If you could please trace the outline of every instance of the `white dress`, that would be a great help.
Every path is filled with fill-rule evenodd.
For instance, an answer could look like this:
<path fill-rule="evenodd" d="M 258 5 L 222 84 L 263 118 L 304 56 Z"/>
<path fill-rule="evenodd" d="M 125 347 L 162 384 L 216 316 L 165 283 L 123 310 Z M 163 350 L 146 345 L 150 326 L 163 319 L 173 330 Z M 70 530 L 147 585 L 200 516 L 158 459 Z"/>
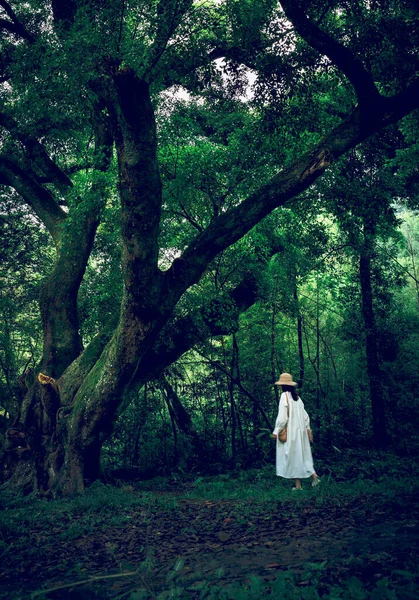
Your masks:
<path fill-rule="evenodd" d="M 310 477 L 315 471 L 313 466 L 313 462 L 310 443 L 307 432 L 310 427 L 310 420 L 300 397 L 296 402 L 288 391 L 281 394 L 278 410 L 278 414 L 273 432 L 276 435 L 287 425 L 287 440 L 284 444 L 277 439 L 276 446 L 276 474 L 287 479 L 298 479 Z M 289 408 L 289 416 L 287 410 L 287 405 Z"/>

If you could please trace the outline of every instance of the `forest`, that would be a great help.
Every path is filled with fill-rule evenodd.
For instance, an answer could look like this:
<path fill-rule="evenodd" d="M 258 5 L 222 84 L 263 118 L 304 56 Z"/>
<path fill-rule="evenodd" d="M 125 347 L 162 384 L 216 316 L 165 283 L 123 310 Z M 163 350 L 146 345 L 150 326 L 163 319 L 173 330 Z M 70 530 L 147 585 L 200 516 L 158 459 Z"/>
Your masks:
<path fill-rule="evenodd" d="M 0 574 L 9 598 L 260 598 L 414 598 L 417 590 L 417 495 L 419 344 L 419 5 L 411 0 L 0 0 L 0 507 L 0 554 L 7 565 Z M 288 483 L 275 477 L 275 446 L 271 438 L 281 392 L 274 384 L 282 372 L 292 373 L 311 420 L 314 460 L 322 485 L 295 498 Z M 278 528 L 286 527 L 288 554 L 278 538 Z M 98 547 L 106 550 L 100 561 L 94 557 Z M 206 577 L 204 563 L 214 565 Z"/>

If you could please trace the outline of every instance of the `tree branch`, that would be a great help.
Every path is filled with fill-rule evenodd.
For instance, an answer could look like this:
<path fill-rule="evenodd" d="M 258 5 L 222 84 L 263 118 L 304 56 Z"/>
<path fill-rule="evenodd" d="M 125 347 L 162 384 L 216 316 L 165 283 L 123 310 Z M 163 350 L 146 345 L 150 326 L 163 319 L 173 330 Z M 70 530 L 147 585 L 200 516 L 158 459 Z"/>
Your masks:
<path fill-rule="evenodd" d="M 42 284 L 40 291 L 40 305 L 44 335 L 44 349 L 42 361 L 42 369 L 55 377 L 60 376 L 63 372 L 82 353 L 82 343 L 79 329 L 77 295 L 90 256 L 101 214 L 107 198 L 107 187 L 102 176 L 96 171 L 106 171 L 111 161 L 112 136 L 110 136 L 108 120 L 99 107 L 93 117 L 93 125 L 95 141 L 95 151 L 94 160 L 96 169 L 92 174 L 90 193 L 95 201 L 85 203 L 80 199 L 79 205 L 70 212 L 66 228 L 57 255 L 57 259 L 49 276 Z"/>
<path fill-rule="evenodd" d="M 346 47 L 340 43 L 310 20 L 302 9 L 298 0 L 281 0 L 281 4 L 286 16 L 293 25 L 298 34 L 313 48 L 322 54 L 326 55 L 346 76 L 354 87 L 361 107 L 368 106 L 373 106 L 379 98 L 379 93 L 375 85 L 371 76 L 365 68 L 360 60 Z"/>
<path fill-rule="evenodd" d="M 162 83 L 166 89 L 175 85 L 179 85 L 185 77 L 197 69 L 214 61 L 217 59 L 226 57 L 229 50 L 231 50 L 235 47 L 229 47 L 225 44 L 219 44 L 218 46 L 209 52 L 202 53 L 201 55 L 194 55 L 191 57 L 179 56 L 176 54 L 170 56 L 170 51 L 166 52 L 165 61 L 165 72 Z"/>
<path fill-rule="evenodd" d="M 89 162 L 84 162 L 86 163 L 77 164 L 73 165 L 67 169 L 66 168 L 66 172 L 67 176 L 77 173 L 81 171 L 85 171 L 89 170 L 93 168 L 93 163 Z"/>
<path fill-rule="evenodd" d="M 270 48 L 272 41 L 266 40 L 265 42 L 260 41 L 257 48 L 253 45 L 251 50 L 244 49 L 238 45 L 220 42 L 208 52 L 200 54 L 194 54 L 190 57 L 180 56 L 175 53 L 171 47 L 167 49 L 165 55 L 165 74 L 162 82 L 165 88 L 183 83 L 184 78 L 197 69 L 211 63 L 220 58 L 225 58 L 244 65 L 250 69 L 257 71 L 260 69 L 261 57 L 262 53 Z M 284 71 L 284 61 L 282 57 L 269 52 L 263 55 L 263 67 L 265 71 L 280 73 Z"/>
<path fill-rule="evenodd" d="M 9 3 L 5 0 L 0 0 L 0 7 L 2 7 L 8 16 L 12 21 L 8 21 L 4 19 L 0 19 L 0 28 L 10 32 L 19 37 L 26 39 L 30 43 L 34 43 L 36 39 L 26 28 L 19 20 L 17 16 L 14 12 Z"/>
<path fill-rule="evenodd" d="M 182 404 L 178 395 L 166 378 L 163 378 L 161 382 L 161 386 L 165 393 L 169 410 L 172 410 L 175 421 L 180 431 L 192 438 L 198 451 L 202 446 L 200 439 L 190 416 Z"/>
<path fill-rule="evenodd" d="M 2 7 L 11 20 L 15 23 L 19 23 L 16 15 L 13 10 L 9 4 L 6 0 L 0 0 L 0 7 Z"/>
<path fill-rule="evenodd" d="M 419 78 L 399 94 L 390 98 L 381 98 L 375 105 L 375 112 L 367 122 L 364 118 L 362 108 L 358 106 L 347 119 L 337 126 L 311 151 L 306 153 L 276 175 L 266 184 L 247 197 L 242 203 L 217 217 L 203 233 L 196 236 L 180 258 L 175 259 L 170 268 L 164 273 L 166 298 L 172 293 L 178 298 L 185 290 L 198 281 L 215 256 L 242 237 L 268 214 L 310 187 L 337 158 L 384 127 L 395 122 L 419 106 Z"/>
<path fill-rule="evenodd" d="M 16 190 L 44 224 L 55 242 L 57 246 L 61 236 L 61 230 L 60 226 L 67 217 L 66 213 L 60 208 L 50 191 L 42 187 L 38 182 L 19 166 L 10 159 L 0 155 L 0 177 L 3 184 L 11 187 Z"/>
<path fill-rule="evenodd" d="M 187 11 L 193 4 L 193 0 L 159 0 L 157 8 L 157 30 L 154 42 L 151 48 L 148 63 L 141 78 L 148 82 L 148 75 L 156 66 L 165 52 L 168 42 L 176 30 L 180 23 L 182 18 Z"/>
<path fill-rule="evenodd" d="M 0 112 L 0 126 L 3 126 L 23 144 L 27 150 L 30 158 L 34 161 L 35 165 L 43 172 L 49 182 L 53 183 L 64 196 L 73 185 L 70 179 L 50 157 L 41 143 L 37 140 L 32 138 L 22 131 L 14 119 L 5 113 Z"/>
<path fill-rule="evenodd" d="M 196 310 L 183 317 L 174 320 L 170 325 L 170 334 L 165 330 L 156 345 L 146 353 L 137 371 L 138 375 L 137 382 L 143 383 L 142 379 L 157 378 L 164 370 L 195 345 L 212 335 L 225 335 L 236 326 L 231 322 L 222 326 L 218 322 L 217 303 Z M 93 339 L 78 359 L 74 361 L 63 374 L 59 382 L 63 404 L 70 404 L 83 381 L 99 359 L 105 348 L 111 340 L 118 325 L 119 314 L 115 314 Z M 255 280 L 251 277 L 247 277 L 227 294 L 227 299 L 234 304 L 238 314 L 246 310 L 255 303 L 258 297 L 258 288 Z M 278 245 L 272 248 L 272 252 L 279 252 L 282 247 Z"/>
<path fill-rule="evenodd" d="M 234 377 L 232 373 L 218 361 L 215 361 L 201 353 L 199 353 L 200 355 L 207 363 L 216 368 L 227 376 L 233 384 L 237 386 L 241 392 L 249 398 L 255 405 L 259 411 L 265 422 L 265 424 L 269 430 L 273 430 L 274 428 L 261 404 L 258 400 L 241 382 L 237 377 Z"/>

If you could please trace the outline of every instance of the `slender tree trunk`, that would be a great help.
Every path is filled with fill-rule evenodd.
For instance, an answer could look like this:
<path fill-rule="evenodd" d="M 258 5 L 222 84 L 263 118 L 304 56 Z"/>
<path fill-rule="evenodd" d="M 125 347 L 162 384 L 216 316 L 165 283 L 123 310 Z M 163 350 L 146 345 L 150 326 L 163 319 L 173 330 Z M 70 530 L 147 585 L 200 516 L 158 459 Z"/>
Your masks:
<path fill-rule="evenodd" d="M 231 457 L 233 468 L 236 464 L 237 452 L 236 443 L 237 422 L 236 415 L 237 415 L 236 410 L 234 394 L 234 384 L 231 378 L 227 378 L 227 384 L 229 393 L 230 407 L 230 413 L 231 435 Z M 230 368 L 230 372 L 234 372 L 235 353 L 233 348 L 231 363 Z"/>
<path fill-rule="evenodd" d="M 218 379 L 217 373 L 215 371 L 215 362 L 214 365 L 214 375 L 216 383 L 217 393 L 218 404 L 220 408 L 223 427 L 223 433 L 224 441 L 227 435 L 227 429 L 228 427 L 225 407 L 224 406 L 224 400 L 220 385 Z"/>
<path fill-rule="evenodd" d="M 411 238 L 409 228 L 407 224 L 406 227 L 406 236 L 411 259 L 414 278 L 417 298 L 418 305 L 419 303 L 419 285 L 417 276 L 416 261 L 415 253 Z"/>
<path fill-rule="evenodd" d="M 165 394 L 165 398 L 169 413 L 171 424 L 173 439 L 174 448 L 173 449 L 173 457 L 174 465 L 177 465 L 179 461 L 178 444 L 178 439 L 176 427 L 176 419 L 173 408 L 171 404 L 166 395 Z"/>
<path fill-rule="evenodd" d="M 319 439 L 321 429 L 320 416 L 321 403 L 320 396 L 320 392 L 325 398 L 325 394 L 322 388 L 319 369 L 320 369 L 319 352 L 319 345 L 320 335 L 318 318 L 316 314 L 315 326 L 314 327 L 316 334 L 316 355 L 313 357 L 311 356 L 310 345 L 306 324 L 306 319 L 303 324 L 302 323 L 305 339 L 308 359 L 316 375 L 316 403 L 317 413 L 315 419 L 315 426 L 318 433 L 316 433 L 316 439 Z"/>
<path fill-rule="evenodd" d="M 200 437 L 197 432 L 190 416 L 182 404 L 178 395 L 167 379 L 163 379 L 162 384 L 169 410 L 173 416 L 173 419 L 180 431 L 191 439 L 195 452 L 200 462 L 204 459 L 204 448 Z"/>
<path fill-rule="evenodd" d="M 378 448 L 386 447 L 388 443 L 387 434 L 381 369 L 380 367 L 377 334 L 373 304 L 373 296 L 371 276 L 371 263 L 375 236 L 375 232 L 373 224 L 364 218 L 364 242 L 359 261 L 359 270 L 362 304 L 362 314 L 365 328 L 366 348 L 367 370 L 369 383 L 372 413 L 372 421 L 375 446 Z"/>
<path fill-rule="evenodd" d="M 231 446 L 231 463 L 233 467 L 236 465 L 237 451 L 237 444 L 236 440 L 237 434 L 237 412 L 234 395 L 234 383 L 232 379 L 233 378 L 228 375 L 235 371 L 236 352 L 233 346 L 231 358 L 230 367 L 227 366 L 227 353 L 225 347 L 224 340 L 222 340 L 222 344 L 224 359 L 224 368 L 223 370 L 227 377 L 227 385 L 230 409 L 230 424 Z"/>
<path fill-rule="evenodd" d="M 162 410 L 162 407 L 159 401 L 159 411 L 162 424 L 162 428 L 164 433 L 161 437 L 163 448 L 164 460 L 164 464 L 165 470 L 168 468 L 169 464 L 168 458 L 168 454 L 167 441 L 168 437 L 166 434 L 166 427 L 167 423 L 164 410 Z"/>
<path fill-rule="evenodd" d="M 143 389 L 143 404 L 142 402 L 143 414 L 142 419 L 136 431 L 132 457 L 132 464 L 137 466 L 139 462 L 139 457 L 140 441 L 142 433 L 143 427 L 144 418 L 147 413 L 148 395 L 148 386 L 146 382 Z"/>
<path fill-rule="evenodd" d="M 321 406 L 320 393 L 320 330 L 319 307 L 319 291 L 318 280 L 316 286 L 316 376 L 317 380 L 316 391 L 316 395 L 317 421 L 316 425 L 319 430 L 319 424 Z"/>
<path fill-rule="evenodd" d="M 237 341 L 237 337 L 236 334 L 233 334 L 233 351 L 235 354 L 236 359 L 235 360 L 235 378 L 239 383 L 241 379 L 240 370 L 240 366 L 239 349 Z M 246 452 L 246 445 L 245 438 L 241 421 L 240 410 L 238 410 L 236 404 L 236 415 L 239 433 L 242 452 Z M 231 379 L 232 383 L 235 380 Z"/>
<path fill-rule="evenodd" d="M 303 385 L 304 379 L 305 366 L 303 344 L 302 323 L 302 316 L 300 310 L 298 294 L 297 283 L 295 279 L 294 295 L 295 307 L 295 312 L 297 320 L 297 337 L 298 341 L 299 363 L 299 374 L 298 387 L 301 389 Z"/>
<path fill-rule="evenodd" d="M 242 383 L 235 378 L 233 376 L 226 368 L 219 363 L 205 357 L 208 362 L 215 368 L 223 372 L 240 390 L 240 391 L 250 399 L 259 412 L 263 419 L 267 428 L 269 429 L 273 429 L 273 426 L 266 413 L 259 401 Z"/>
<path fill-rule="evenodd" d="M 274 385 L 277 380 L 276 365 L 276 320 L 277 306 L 275 302 L 273 302 L 272 305 L 271 330 L 271 354 L 270 358 L 271 366 L 271 373 L 272 383 L 274 391 L 276 403 L 279 404 L 280 396 L 278 386 Z"/>

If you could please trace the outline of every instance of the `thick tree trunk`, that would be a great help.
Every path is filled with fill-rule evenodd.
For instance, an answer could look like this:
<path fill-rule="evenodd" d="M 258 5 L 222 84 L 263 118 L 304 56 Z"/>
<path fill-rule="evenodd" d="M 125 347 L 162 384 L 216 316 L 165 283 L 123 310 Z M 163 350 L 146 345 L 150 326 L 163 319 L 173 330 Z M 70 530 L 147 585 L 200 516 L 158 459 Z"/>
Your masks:
<path fill-rule="evenodd" d="M 65 371 L 55 384 L 51 379 L 52 388 L 61 396 L 52 403 L 46 403 L 48 415 L 43 415 L 45 388 L 37 381 L 26 395 L 21 410 L 21 418 L 17 426 L 9 431 L 3 478 L 25 491 L 42 490 L 46 492 L 60 490 L 68 495 L 83 490 L 86 483 L 101 476 L 100 450 L 104 440 L 111 434 L 114 420 L 122 413 L 126 404 L 119 396 L 111 411 L 106 412 L 108 398 L 104 395 L 103 404 L 98 404 L 89 412 L 89 389 L 93 394 L 102 376 L 106 382 L 105 358 L 114 348 L 113 334 L 119 318 L 117 314 L 89 345 L 86 349 Z M 164 337 L 159 343 L 158 351 L 151 348 L 139 363 L 136 384 L 139 388 L 151 379 L 158 378 L 164 369 L 174 362 L 185 352 L 206 335 L 226 333 L 219 326 L 207 305 L 204 310 L 191 313 L 179 319 L 173 328 L 176 332 L 169 341 Z M 231 291 L 226 300 L 229 305 L 232 301 L 237 308 L 237 313 L 232 312 L 233 322 L 225 325 L 230 330 L 234 327 L 238 312 L 246 310 L 257 298 L 257 289 L 253 281 L 244 281 Z M 187 416 L 183 415 L 179 406 L 174 404 L 179 421 L 179 428 L 193 438 L 197 455 L 201 456 L 201 442 L 187 425 Z M 51 426 L 49 439 L 43 436 L 40 449 L 36 432 L 40 430 L 42 421 L 46 420 L 51 424 L 53 420 L 52 409 L 56 411 L 55 417 L 55 429 Z M 208 329 L 203 329 L 203 315 L 208 320 Z M 49 377 L 45 377 L 43 381 L 48 388 Z M 80 390 L 85 394 L 82 399 L 77 395 Z M 125 383 L 121 382 L 121 395 Z"/>
<path fill-rule="evenodd" d="M 22 196 L 32 205 L 41 219 L 44 212 L 48 215 L 49 230 L 56 246 L 57 258 L 50 275 L 41 285 L 39 302 L 44 338 L 42 359 L 35 372 L 34 381 L 26 376 L 25 383 L 28 389 L 22 401 L 19 415 L 12 427 L 6 433 L 6 439 L 2 478 L 26 491 L 38 491 L 46 494 L 54 491 L 60 478 L 67 446 L 67 427 L 69 408 L 81 380 L 91 368 L 91 363 L 86 372 L 84 360 L 80 358 L 82 347 L 78 318 L 77 295 L 91 252 L 102 209 L 108 197 L 100 175 L 94 175 L 88 201 L 81 199 L 69 214 L 62 211 L 53 196 L 31 180 L 30 173 L 22 175 L 17 172 L 16 188 L 21 189 Z M 95 140 L 94 167 L 99 172 L 106 171 L 110 164 L 112 141 L 108 120 L 102 110 L 103 106 L 98 106 L 97 113 L 93 117 L 93 127 Z M 71 182 L 50 159 L 38 141 L 24 139 L 25 145 L 35 146 L 38 164 L 51 178 L 62 195 L 71 188 Z M 90 460 L 86 462 L 82 477 L 91 482 L 97 476 L 101 444 L 98 440 L 90 449 Z M 66 381 L 61 380 L 61 375 L 70 365 L 76 378 L 68 377 Z"/>
<path fill-rule="evenodd" d="M 98 361 L 84 379 L 76 394 L 73 410 L 69 418 L 69 432 L 62 480 L 61 484 L 66 493 L 82 491 L 84 475 L 88 469 L 92 477 L 100 471 L 99 448 L 111 432 L 121 404 L 121 398 L 129 392 L 143 357 L 152 346 L 169 315 L 161 313 L 160 274 L 158 267 L 158 239 L 161 203 L 161 185 L 157 161 L 156 130 L 154 115 L 147 84 L 138 79 L 132 71 L 128 69 L 119 72 L 114 76 L 115 88 L 110 110 L 118 159 L 121 203 L 121 226 L 123 246 L 122 261 L 124 280 L 124 290 L 119 323 L 111 340 Z M 146 379 L 140 376 L 142 384 Z"/>
<path fill-rule="evenodd" d="M 63 462 L 64 455 L 59 421 L 57 417 L 60 407 L 60 400 L 58 387 L 54 379 L 40 375 L 26 395 L 23 402 L 20 421 L 6 432 L 6 449 L 3 467 L 3 477 L 13 485 L 26 492 L 37 491 L 43 494 L 48 493 L 54 483 Z"/>
<path fill-rule="evenodd" d="M 35 374 L 35 379 L 23 399 L 19 416 L 14 425 L 6 434 L 6 453 L 4 459 L 3 477 L 24 490 L 34 490 L 48 494 L 57 484 L 65 456 L 67 414 L 66 401 L 71 401 L 65 387 L 62 400 L 60 376 L 70 364 L 76 364 L 82 350 L 82 346 L 78 322 L 77 295 L 91 249 L 98 222 L 91 214 L 69 225 L 58 249 L 59 257 L 50 277 L 43 283 L 40 294 L 40 305 L 44 334 L 43 356 Z M 89 460 L 84 463 L 83 477 L 90 482 L 97 478 L 99 459 L 101 444 L 97 441 L 89 448 Z M 78 479 L 83 479 L 80 473 Z"/>

